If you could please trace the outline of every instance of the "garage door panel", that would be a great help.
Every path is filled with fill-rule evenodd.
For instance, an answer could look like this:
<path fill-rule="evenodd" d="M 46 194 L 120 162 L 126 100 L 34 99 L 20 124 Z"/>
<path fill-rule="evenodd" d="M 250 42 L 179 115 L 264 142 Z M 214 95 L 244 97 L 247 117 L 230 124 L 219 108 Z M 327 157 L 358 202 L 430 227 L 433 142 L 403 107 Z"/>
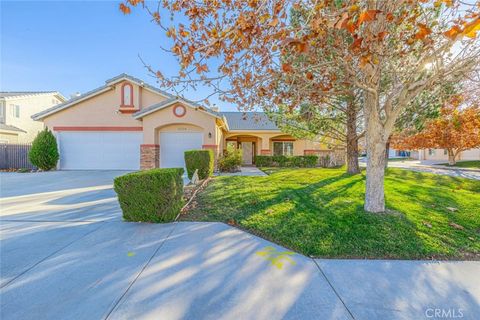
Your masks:
<path fill-rule="evenodd" d="M 184 158 L 184 152 L 188 150 L 202 149 L 203 141 L 203 134 L 200 132 L 188 132 L 183 133 L 171 132 L 162 132 L 160 135 L 160 165 L 162 168 L 185 167 Z"/>
<path fill-rule="evenodd" d="M 140 147 L 143 137 L 141 133 L 110 132 L 62 132 L 59 134 L 60 154 L 60 163 L 61 169 L 68 170 L 138 170 L 140 161 Z"/>

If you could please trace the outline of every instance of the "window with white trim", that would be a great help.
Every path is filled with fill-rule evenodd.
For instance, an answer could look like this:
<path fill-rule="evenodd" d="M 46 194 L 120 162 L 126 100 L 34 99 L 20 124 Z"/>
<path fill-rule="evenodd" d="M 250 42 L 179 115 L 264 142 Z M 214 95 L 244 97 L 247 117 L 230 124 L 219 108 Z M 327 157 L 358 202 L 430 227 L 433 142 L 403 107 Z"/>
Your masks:
<path fill-rule="evenodd" d="M 4 124 L 5 122 L 5 102 L 1 101 L 0 104 L 0 123 Z"/>
<path fill-rule="evenodd" d="M 280 155 L 289 156 L 293 155 L 293 142 L 289 141 L 274 141 L 273 144 L 273 154 L 276 155 Z"/>
<path fill-rule="evenodd" d="M 133 86 L 129 83 L 127 83 L 122 86 L 122 106 L 126 106 L 131 107 L 133 106 Z"/>
<path fill-rule="evenodd" d="M 10 105 L 11 111 L 11 113 L 13 117 L 18 118 L 20 117 L 20 107 L 21 106 L 12 104 Z"/>

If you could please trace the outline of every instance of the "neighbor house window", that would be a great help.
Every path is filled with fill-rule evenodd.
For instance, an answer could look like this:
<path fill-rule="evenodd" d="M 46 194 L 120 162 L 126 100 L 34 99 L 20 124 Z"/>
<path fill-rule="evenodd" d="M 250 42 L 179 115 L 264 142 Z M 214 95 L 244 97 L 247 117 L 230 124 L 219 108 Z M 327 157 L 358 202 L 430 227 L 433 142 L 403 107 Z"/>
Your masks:
<path fill-rule="evenodd" d="M 433 149 L 428 149 L 428 150 L 429 155 L 434 155 L 435 154 L 435 150 Z"/>
<path fill-rule="evenodd" d="M 444 155 L 447 155 L 448 154 L 448 150 L 446 149 L 444 149 Z"/>
<path fill-rule="evenodd" d="M 124 106 L 133 107 L 133 86 L 129 83 L 124 83 L 122 87 L 122 98 L 121 105 Z"/>
<path fill-rule="evenodd" d="M 282 155 L 289 156 L 293 155 L 293 142 L 289 142 L 281 141 L 283 142 L 278 141 L 274 141 L 273 144 L 273 149 L 274 155 Z"/>
<path fill-rule="evenodd" d="M 19 105 L 12 105 L 14 104 L 10 105 L 11 107 L 12 112 L 12 116 L 18 118 L 20 117 L 20 109 Z"/>
<path fill-rule="evenodd" d="M 0 102 L 0 123 L 5 123 L 5 104 L 4 102 Z"/>

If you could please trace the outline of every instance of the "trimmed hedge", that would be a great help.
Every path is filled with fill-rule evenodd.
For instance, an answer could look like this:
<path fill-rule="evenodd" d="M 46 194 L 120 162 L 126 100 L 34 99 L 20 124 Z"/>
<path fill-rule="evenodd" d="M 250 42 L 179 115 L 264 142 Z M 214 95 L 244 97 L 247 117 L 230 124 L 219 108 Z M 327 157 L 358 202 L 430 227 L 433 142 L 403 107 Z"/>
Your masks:
<path fill-rule="evenodd" d="M 183 205 L 183 168 L 165 168 L 163 169 L 153 169 L 131 173 L 118 177 L 114 179 L 114 189 L 117 193 L 119 202 L 123 213 L 123 218 L 128 221 L 143 222 L 169 222 L 173 221 L 180 211 Z"/>
<path fill-rule="evenodd" d="M 47 171 L 55 168 L 59 159 L 59 151 L 58 153 L 56 138 L 48 128 L 45 128 L 43 131 L 39 132 L 33 142 L 30 150 L 28 156 L 31 163 L 42 170 Z"/>
<path fill-rule="evenodd" d="M 284 156 L 278 155 L 280 156 L 255 156 L 255 162 L 256 166 L 261 167 L 316 167 L 318 160 L 318 156 L 314 155 L 302 156 Z"/>
<path fill-rule="evenodd" d="M 188 150 L 190 151 L 185 151 L 184 156 L 188 177 L 191 180 L 196 169 L 198 169 L 198 175 L 201 180 L 205 179 L 213 174 L 214 166 L 214 154 L 212 150 Z"/>
<path fill-rule="evenodd" d="M 217 164 L 218 170 L 222 172 L 235 172 L 239 171 L 239 167 L 241 166 L 242 160 L 242 153 L 240 149 L 235 149 L 231 150 L 225 150 L 224 154 L 218 159 Z"/>

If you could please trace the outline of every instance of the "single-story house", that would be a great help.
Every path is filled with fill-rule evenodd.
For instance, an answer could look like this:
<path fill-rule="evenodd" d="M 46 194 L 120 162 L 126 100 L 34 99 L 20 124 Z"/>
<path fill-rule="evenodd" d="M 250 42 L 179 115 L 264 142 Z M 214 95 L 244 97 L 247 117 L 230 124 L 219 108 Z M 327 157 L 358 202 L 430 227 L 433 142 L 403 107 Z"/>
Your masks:
<path fill-rule="evenodd" d="M 423 149 L 418 151 L 419 156 L 418 160 L 446 161 L 447 163 L 448 159 L 448 153 L 446 149 Z M 461 152 L 457 157 L 457 161 L 476 160 L 480 160 L 480 148 L 476 148 L 472 149 L 469 149 Z"/>
<path fill-rule="evenodd" d="M 255 155 L 296 155 L 323 154 L 332 152 L 332 148 L 318 141 L 300 140 L 282 132 L 276 126 L 263 112 L 222 112 L 172 95 L 127 74 L 122 74 L 106 81 L 105 85 L 31 116 L 35 120 L 42 121 L 56 135 L 60 153 L 59 169 L 69 170 L 80 169 L 118 169 L 133 170 L 160 167 L 184 167 L 184 151 L 194 149 L 212 149 L 217 158 L 230 143 L 243 151 L 243 164 L 254 165 Z"/>

